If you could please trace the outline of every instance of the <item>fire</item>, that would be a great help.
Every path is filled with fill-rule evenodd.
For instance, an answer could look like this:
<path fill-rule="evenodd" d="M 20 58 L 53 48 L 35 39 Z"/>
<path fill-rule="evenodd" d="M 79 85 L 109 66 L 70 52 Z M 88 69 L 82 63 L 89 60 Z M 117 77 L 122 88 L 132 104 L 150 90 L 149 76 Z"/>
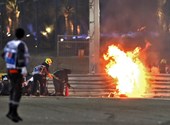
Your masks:
<path fill-rule="evenodd" d="M 108 51 L 107 53 L 103 55 L 104 59 L 108 62 L 106 65 L 106 71 L 111 77 L 115 79 L 119 93 L 120 94 L 124 94 L 128 96 L 129 97 L 141 97 L 146 93 L 148 86 L 148 84 L 146 78 L 146 69 L 144 65 L 139 58 L 139 56 L 141 48 L 137 47 L 132 51 L 125 52 L 121 50 L 116 46 L 114 45 L 112 45 L 108 47 Z"/>

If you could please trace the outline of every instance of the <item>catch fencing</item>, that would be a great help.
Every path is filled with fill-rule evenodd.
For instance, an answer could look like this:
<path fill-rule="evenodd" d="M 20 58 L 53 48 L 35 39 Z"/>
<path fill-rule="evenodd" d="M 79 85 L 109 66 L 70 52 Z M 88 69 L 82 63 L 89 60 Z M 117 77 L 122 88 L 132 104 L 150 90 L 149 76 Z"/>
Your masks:
<path fill-rule="evenodd" d="M 85 56 L 89 56 L 89 40 L 85 38 L 78 38 L 81 36 L 76 36 L 68 35 L 66 36 L 62 35 L 58 35 L 57 40 L 57 56 L 64 57 L 70 57 Z"/>

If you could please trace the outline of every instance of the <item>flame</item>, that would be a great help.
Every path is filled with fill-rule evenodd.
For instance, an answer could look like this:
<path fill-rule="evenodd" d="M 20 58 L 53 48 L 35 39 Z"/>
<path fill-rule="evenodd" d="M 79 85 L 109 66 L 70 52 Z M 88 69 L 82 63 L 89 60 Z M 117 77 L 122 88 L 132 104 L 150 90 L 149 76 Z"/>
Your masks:
<path fill-rule="evenodd" d="M 112 45 L 108 47 L 108 53 L 103 55 L 104 59 L 108 62 L 106 65 L 106 71 L 111 77 L 115 79 L 117 86 L 117 88 L 120 94 L 125 94 L 129 97 L 144 97 L 142 96 L 146 93 L 148 86 L 148 84 L 146 78 L 146 69 L 142 62 L 140 61 L 139 57 L 139 53 L 141 49 L 142 48 L 137 47 L 132 51 L 125 52 L 121 50 L 116 46 L 114 45 Z"/>

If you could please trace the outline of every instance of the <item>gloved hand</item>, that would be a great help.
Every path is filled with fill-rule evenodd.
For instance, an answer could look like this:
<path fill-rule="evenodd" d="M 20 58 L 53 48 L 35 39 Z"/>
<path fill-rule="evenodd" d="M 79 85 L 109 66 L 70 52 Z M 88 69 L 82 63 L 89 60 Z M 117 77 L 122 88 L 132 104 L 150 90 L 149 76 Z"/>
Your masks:
<path fill-rule="evenodd" d="M 23 67 L 21 70 L 21 74 L 25 76 L 27 75 L 27 71 L 26 67 Z"/>
<path fill-rule="evenodd" d="M 48 72 L 48 77 L 51 79 L 53 79 L 53 75 L 49 73 Z"/>
<path fill-rule="evenodd" d="M 69 89 L 70 87 L 72 86 L 68 83 L 66 84 Z"/>

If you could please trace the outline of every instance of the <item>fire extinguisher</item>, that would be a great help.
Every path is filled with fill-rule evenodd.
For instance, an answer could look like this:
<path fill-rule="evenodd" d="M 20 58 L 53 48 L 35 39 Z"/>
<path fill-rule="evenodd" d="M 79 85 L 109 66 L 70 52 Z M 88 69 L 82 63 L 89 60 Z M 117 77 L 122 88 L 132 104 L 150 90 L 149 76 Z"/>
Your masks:
<path fill-rule="evenodd" d="M 66 83 L 65 90 L 65 96 L 69 96 L 69 87 Z"/>

